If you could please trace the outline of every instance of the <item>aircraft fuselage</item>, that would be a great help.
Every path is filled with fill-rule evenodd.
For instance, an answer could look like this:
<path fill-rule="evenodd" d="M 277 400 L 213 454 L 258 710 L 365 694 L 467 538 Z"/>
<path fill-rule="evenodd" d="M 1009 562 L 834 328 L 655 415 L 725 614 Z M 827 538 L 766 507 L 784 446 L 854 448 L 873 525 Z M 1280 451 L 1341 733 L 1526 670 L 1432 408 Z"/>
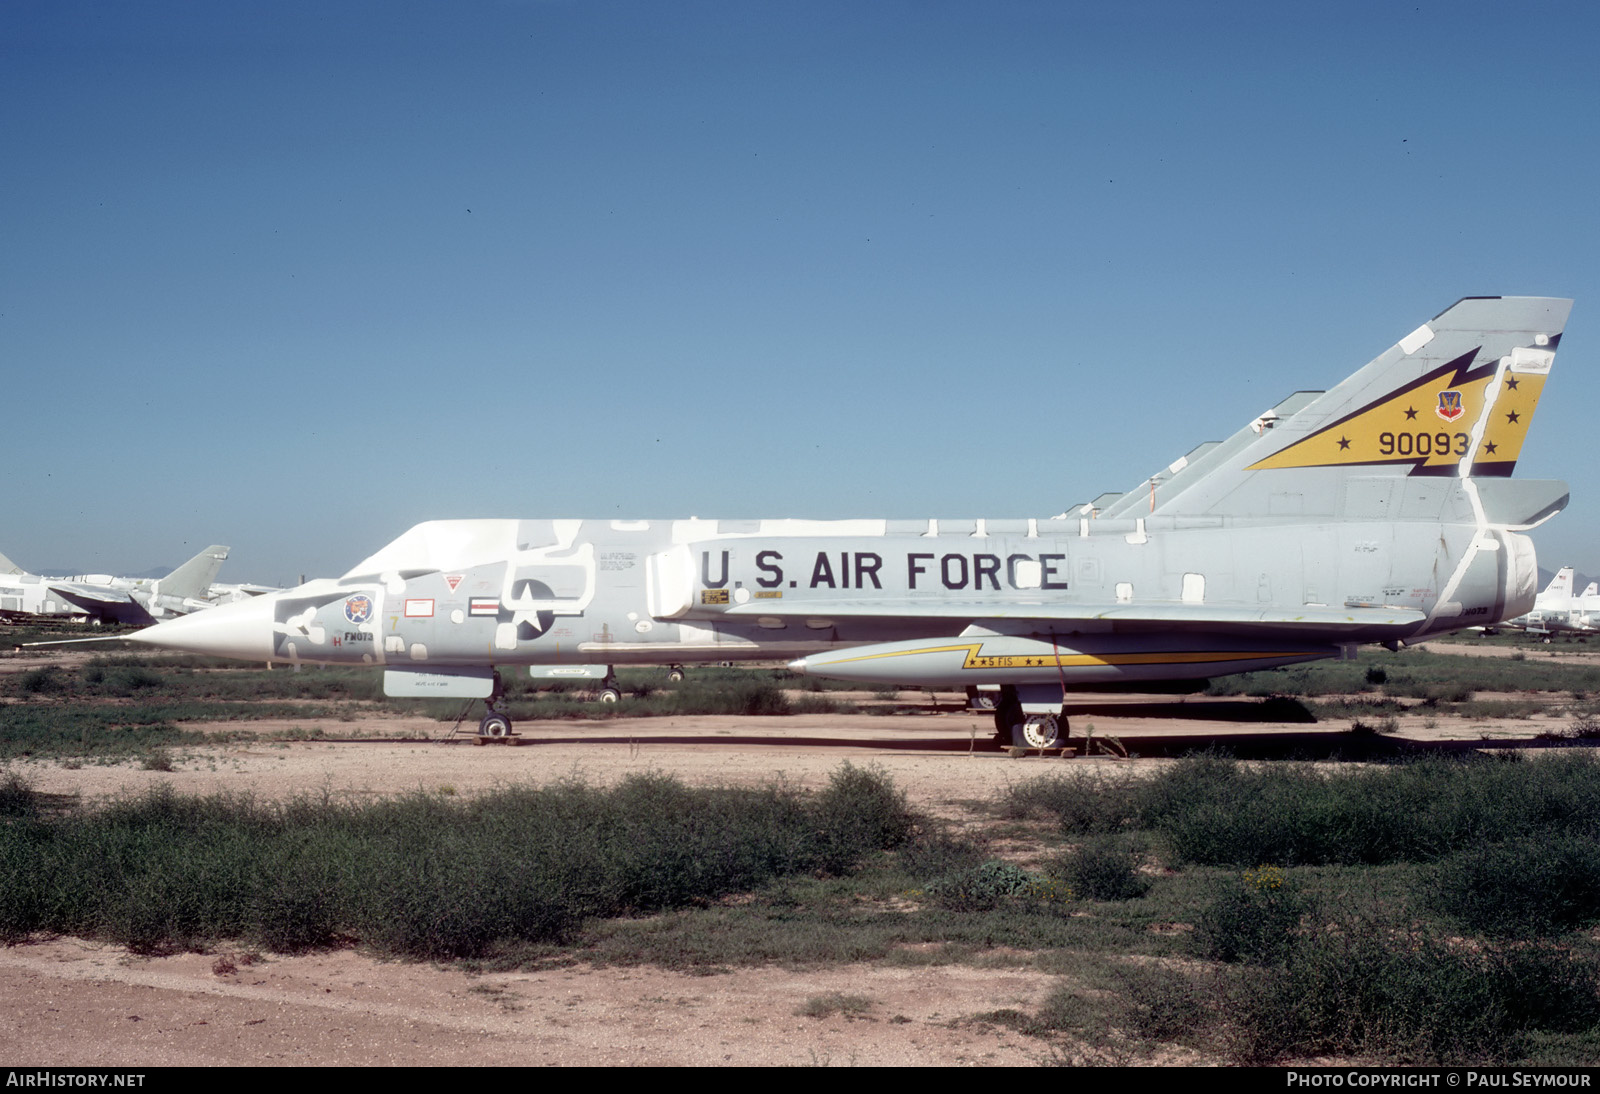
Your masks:
<path fill-rule="evenodd" d="M 1121 661 L 1041 667 L 1092 669 L 1096 679 L 1201 676 L 1336 655 L 1342 643 L 1404 639 L 1519 614 L 1532 594 L 1519 590 L 1518 569 L 1531 566 L 1531 544 L 1513 533 L 1492 530 L 1459 575 L 1438 560 L 1462 559 L 1479 530 L 1453 523 L 1381 521 L 1173 528 L 1156 522 L 1081 520 L 999 521 L 450 521 L 421 525 L 347 575 L 214 610 L 180 624 L 200 635 L 238 634 L 237 645 L 200 638 L 194 649 L 278 662 L 372 665 L 427 673 L 462 666 L 613 665 L 798 658 L 843 647 L 979 635 L 1014 652 L 966 651 L 959 679 L 1015 679 L 1034 642 L 1072 650 L 1129 652 Z M 918 679 L 931 662 L 898 658 L 882 668 L 888 679 Z M 1349 608 L 1372 623 L 1346 625 L 1332 641 L 1322 621 Z M 1187 636 L 1180 617 L 1199 610 L 1211 617 L 1204 638 Z M 1215 647 L 1235 656 L 1225 667 L 1196 654 Z M 1185 655 L 1139 661 L 1133 650 Z M 1174 615 L 1169 634 L 1158 623 L 1163 608 Z M 181 643 L 181 632 L 169 624 L 167 644 Z M 1121 605 L 1140 622 L 1118 620 Z"/>

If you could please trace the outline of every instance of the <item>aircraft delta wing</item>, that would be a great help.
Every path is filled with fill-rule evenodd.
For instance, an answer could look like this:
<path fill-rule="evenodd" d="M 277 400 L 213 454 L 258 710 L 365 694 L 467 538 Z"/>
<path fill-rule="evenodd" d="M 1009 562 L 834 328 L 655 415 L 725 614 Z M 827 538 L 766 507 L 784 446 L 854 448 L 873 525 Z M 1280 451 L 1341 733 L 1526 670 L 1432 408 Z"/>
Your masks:
<path fill-rule="evenodd" d="M 1122 504 L 1111 494 L 1098 520 L 1081 507 L 1053 520 L 464 520 L 421 523 L 342 576 L 160 624 L 135 637 L 152 645 L 265 661 L 381 666 L 387 694 L 472 696 L 488 702 L 481 733 L 506 735 L 511 721 L 495 709 L 499 668 L 530 666 L 535 675 L 604 673 L 615 697 L 612 665 L 786 658 L 797 671 L 841 679 L 945 687 L 1000 686 L 995 726 L 1003 739 L 1049 748 L 1064 736 L 1063 698 L 1071 687 L 1193 679 L 1339 656 L 1359 642 L 1398 643 L 1524 614 L 1535 602 L 1536 562 L 1526 530 L 1565 507 L 1565 483 L 1508 480 L 1552 364 L 1571 301 L 1545 298 L 1469 298 L 1454 305 L 1328 392 L 1299 392 Z"/>

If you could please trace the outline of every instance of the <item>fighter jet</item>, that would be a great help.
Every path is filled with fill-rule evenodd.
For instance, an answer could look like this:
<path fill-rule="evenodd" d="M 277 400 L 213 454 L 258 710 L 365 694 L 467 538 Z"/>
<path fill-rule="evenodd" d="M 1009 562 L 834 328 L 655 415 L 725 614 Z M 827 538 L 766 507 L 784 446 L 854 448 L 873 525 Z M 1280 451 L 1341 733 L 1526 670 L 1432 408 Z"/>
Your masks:
<path fill-rule="evenodd" d="M 387 694 L 483 698 L 482 735 L 509 735 L 512 723 L 498 707 L 499 671 L 526 665 L 536 675 L 601 674 L 615 699 L 614 665 L 791 658 L 794 671 L 840 679 L 953 688 L 997 684 L 996 735 L 1025 747 L 1057 747 L 1066 735 L 1065 698 L 1074 687 L 1204 678 L 1343 655 L 1360 643 L 1398 644 L 1522 614 L 1533 606 L 1537 571 L 1533 544 L 1523 533 L 1566 506 L 1565 482 L 1510 480 L 1572 303 L 1562 299 L 1482 297 L 1460 300 L 1329 391 L 1295 393 L 1222 443 L 1200 447 L 1134 492 L 1037 520 L 456 520 L 422 523 L 339 577 L 160 624 L 134 637 L 151 645 L 268 662 L 371 665 L 384 671 Z"/>
<path fill-rule="evenodd" d="M 208 590 L 229 550 L 227 546 L 213 544 L 160 580 L 96 575 L 48 577 L 27 573 L 0 554 L 0 614 L 8 618 L 51 617 L 144 625 L 212 606 Z"/>
<path fill-rule="evenodd" d="M 1600 628 L 1600 589 L 1592 582 L 1581 596 L 1573 596 L 1574 567 L 1562 567 L 1554 576 L 1544 590 L 1538 593 L 1531 611 L 1505 622 L 1504 626 L 1542 637 L 1549 644 L 1552 634 L 1574 632 L 1590 633 Z"/>

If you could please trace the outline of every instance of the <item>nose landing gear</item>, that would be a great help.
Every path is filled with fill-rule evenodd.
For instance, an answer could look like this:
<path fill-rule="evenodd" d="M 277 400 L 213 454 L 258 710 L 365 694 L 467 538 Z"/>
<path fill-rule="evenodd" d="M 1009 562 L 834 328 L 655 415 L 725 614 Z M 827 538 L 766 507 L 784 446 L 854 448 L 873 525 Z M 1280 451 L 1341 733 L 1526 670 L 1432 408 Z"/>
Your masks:
<path fill-rule="evenodd" d="M 601 683 L 601 687 L 597 694 L 598 700 L 603 703 L 618 703 L 623 695 L 614 671 L 614 666 L 607 665 L 606 674 Z"/>

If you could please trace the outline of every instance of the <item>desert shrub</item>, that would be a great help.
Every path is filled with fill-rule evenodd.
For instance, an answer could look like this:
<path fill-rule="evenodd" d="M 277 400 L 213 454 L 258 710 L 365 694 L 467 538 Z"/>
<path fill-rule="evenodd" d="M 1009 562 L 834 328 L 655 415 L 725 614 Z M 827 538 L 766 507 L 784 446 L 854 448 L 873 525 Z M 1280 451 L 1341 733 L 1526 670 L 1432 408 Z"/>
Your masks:
<path fill-rule="evenodd" d="M 9 945 L 20 941 L 43 927 L 45 918 L 44 893 L 35 882 L 40 864 L 40 850 L 48 841 L 48 828 L 32 817 L 20 812 L 8 812 L 0 823 L 0 944 Z"/>
<path fill-rule="evenodd" d="M 1224 882 L 1195 922 L 1195 945 L 1202 955 L 1224 962 L 1269 963 L 1281 957 L 1292 946 L 1304 915 L 1312 909 L 1312 902 L 1302 893 L 1297 883 L 1284 871 L 1274 866 L 1261 866 Z"/>
<path fill-rule="evenodd" d="M 1071 834 L 1118 830 L 1132 823 L 1137 809 L 1138 797 L 1125 782 L 1114 781 L 1096 772 L 1078 770 L 1066 775 L 1046 776 L 1028 780 L 1010 787 L 1002 797 L 1000 807 L 1004 815 L 1017 818 L 1033 816 L 1041 813 L 1057 817 L 1064 832 Z"/>
<path fill-rule="evenodd" d="M 830 776 L 829 785 L 815 797 L 812 808 L 821 843 L 824 868 L 840 873 L 869 850 L 899 847 L 911 837 L 917 824 L 904 796 L 880 769 L 856 767 L 847 763 Z"/>
<path fill-rule="evenodd" d="M 1231 1016 L 1225 1036 L 1230 1052 L 1241 1061 L 1256 1063 L 1292 1056 L 1356 1056 L 1416 1064 L 1487 1063 L 1524 1057 L 1534 1032 L 1573 1032 L 1592 1029 L 1600 1018 L 1595 965 L 1552 947 L 1523 945 L 1482 949 L 1461 946 L 1397 920 L 1370 918 L 1342 923 L 1296 937 L 1270 972 L 1243 968 L 1222 979 L 1222 1009 Z"/>
<path fill-rule="evenodd" d="M 1073 850 L 1059 856 L 1050 864 L 1049 873 L 1063 881 L 1077 898 L 1107 901 L 1135 899 L 1144 895 L 1150 888 L 1150 880 L 1138 872 L 1144 857 L 1139 846 L 1113 837 L 1103 837 L 1090 840 Z"/>
<path fill-rule="evenodd" d="M 857 709 L 855 704 L 845 703 L 818 692 L 806 691 L 788 701 L 790 713 L 798 715 L 840 713 L 850 713 Z"/>
<path fill-rule="evenodd" d="M 709 715 L 724 714 L 752 716 L 763 715 L 785 715 L 791 713 L 789 702 L 783 690 L 770 680 L 750 673 L 718 678 L 703 678 L 698 675 L 684 682 L 665 696 L 668 701 L 667 712 L 680 715 L 699 714 Z"/>
<path fill-rule="evenodd" d="M 114 668 L 104 674 L 102 685 L 107 693 L 119 696 L 130 696 L 138 692 L 160 688 L 164 682 L 163 677 L 158 673 L 144 666 L 133 665 Z"/>
<path fill-rule="evenodd" d="M 199 946 L 220 938 L 241 938 L 287 953 L 354 939 L 385 953 L 418 958 L 481 957 L 506 944 L 560 941 L 586 917 L 623 915 L 681 906 L 748 889 L 785 874 L 847 871 L 866 853 L 902 844 L 916 827 L 903 799 L 881 773 L 846 768 L 821 792 L 810 796 L 776 787 L 747 790 L 690 788 L 662 775 L 635 776 L 607 791 L 573 783 L 537 789 L 512 788 L 474 799 L 420 793 L 356 807 L 313 797 L 279 805 L 229 798 L 189 798 L 162 789 L 85 814 L 0 823 L 0 937 L 13 939 L 41 929 L 105 938 L 144 952 Z"/>
<path fill-rule="evenodd" d="M 140 760 L 140 765 L 143 770 L 169 772 L 175 769 L 173 761 L 169 753 L 164 749 L 156 748 L 146 753 Z"/>
<path fill-rule="evenodd" d="M 983 849 L 972 841 L 952 836 L 942 831 L 923 832 L 902 846 L 899 852 L 899 862 L 905 873 L 917 879 L 935 879 L 974 868 L 983 862 L 987 856 Z"/>
<path fill-rule="evenodd" d="M 1584 712 L 1574 717 L 1568 728 L 1568 736 L 1574 739 L 1589 739 L 1600 737 L 1600 718 L 1592 712 Z"/>
<path fill-rule="evenodd" d="M 18 681 L 18 690 L 24 694 L 58 694 L 70 691 L 70 680 L 58 666 L 46 665 L 22 673 Z"/>
<path fill-rule="evenodd" d="M 27 779 L 15 772 L 7 771 L 0 779 L 0 817 L 33 817 L 38 815 L 40 811 L 39 794 Z"/>
<path fill-rule="evenodd" d="M 1199 972 L 1162 965 L 1133 965 L 1120 972 L 1120 993 L 1124 1023 L 1143 1037 L 1162 1042 L 1188 1042 L 1215 1024 L 1215 985 L 1209 972 Z"/>
<path fill-rule="evenodd" d="M 874 1004 L 870 998 L 863 996 L 838 993 L 828 993 L 823 995 L 808 997 L 805 1002 L 795 1009 L 794 1014 L 799 1017 L 824 1018 L 839 1015 L 849 1018 L 861 1016 L 870 1012 Z"/>
<path fill-rule="evenodd" d="M 1485 840 L 1552 831 L 1600 836 L 1600 765 L 1583 753 L 1520 764 L 1429 759 L 1383 767 L 1328 773 L 1306 764 L 1250 768 L 1223 757 L 1204 756 L 1183 760 L 1142 788 L 1139 822 L 1159 833 L 1173 861 L 1218 865 L 1291 864 L 1371 864 L 1402 861 L 1430 861 Z"/>
<path fill-rule="evenodd" d="M 1561 837 L 1522 839 L 1470 848 L 1442 860 L 1425 879 L 1424 890 L 1427 901 L 1433 908 L 1474 930 L 1501 937 L 1533 937 L 1586 928 L 1600 921 L 1600 847 L 1590 838 Z"/>
<path fill-rule="evenodd" d="M 1058 905 L 1070 899 L 1070 894 L 1047 878 L 998 859 L 989 859 L 974 867 L 945 876 L 928 885 L 925 891 L 929 899 L 938 906 L 951 911 L 972 912 L 991 911 L 1012 899 Z"/>

